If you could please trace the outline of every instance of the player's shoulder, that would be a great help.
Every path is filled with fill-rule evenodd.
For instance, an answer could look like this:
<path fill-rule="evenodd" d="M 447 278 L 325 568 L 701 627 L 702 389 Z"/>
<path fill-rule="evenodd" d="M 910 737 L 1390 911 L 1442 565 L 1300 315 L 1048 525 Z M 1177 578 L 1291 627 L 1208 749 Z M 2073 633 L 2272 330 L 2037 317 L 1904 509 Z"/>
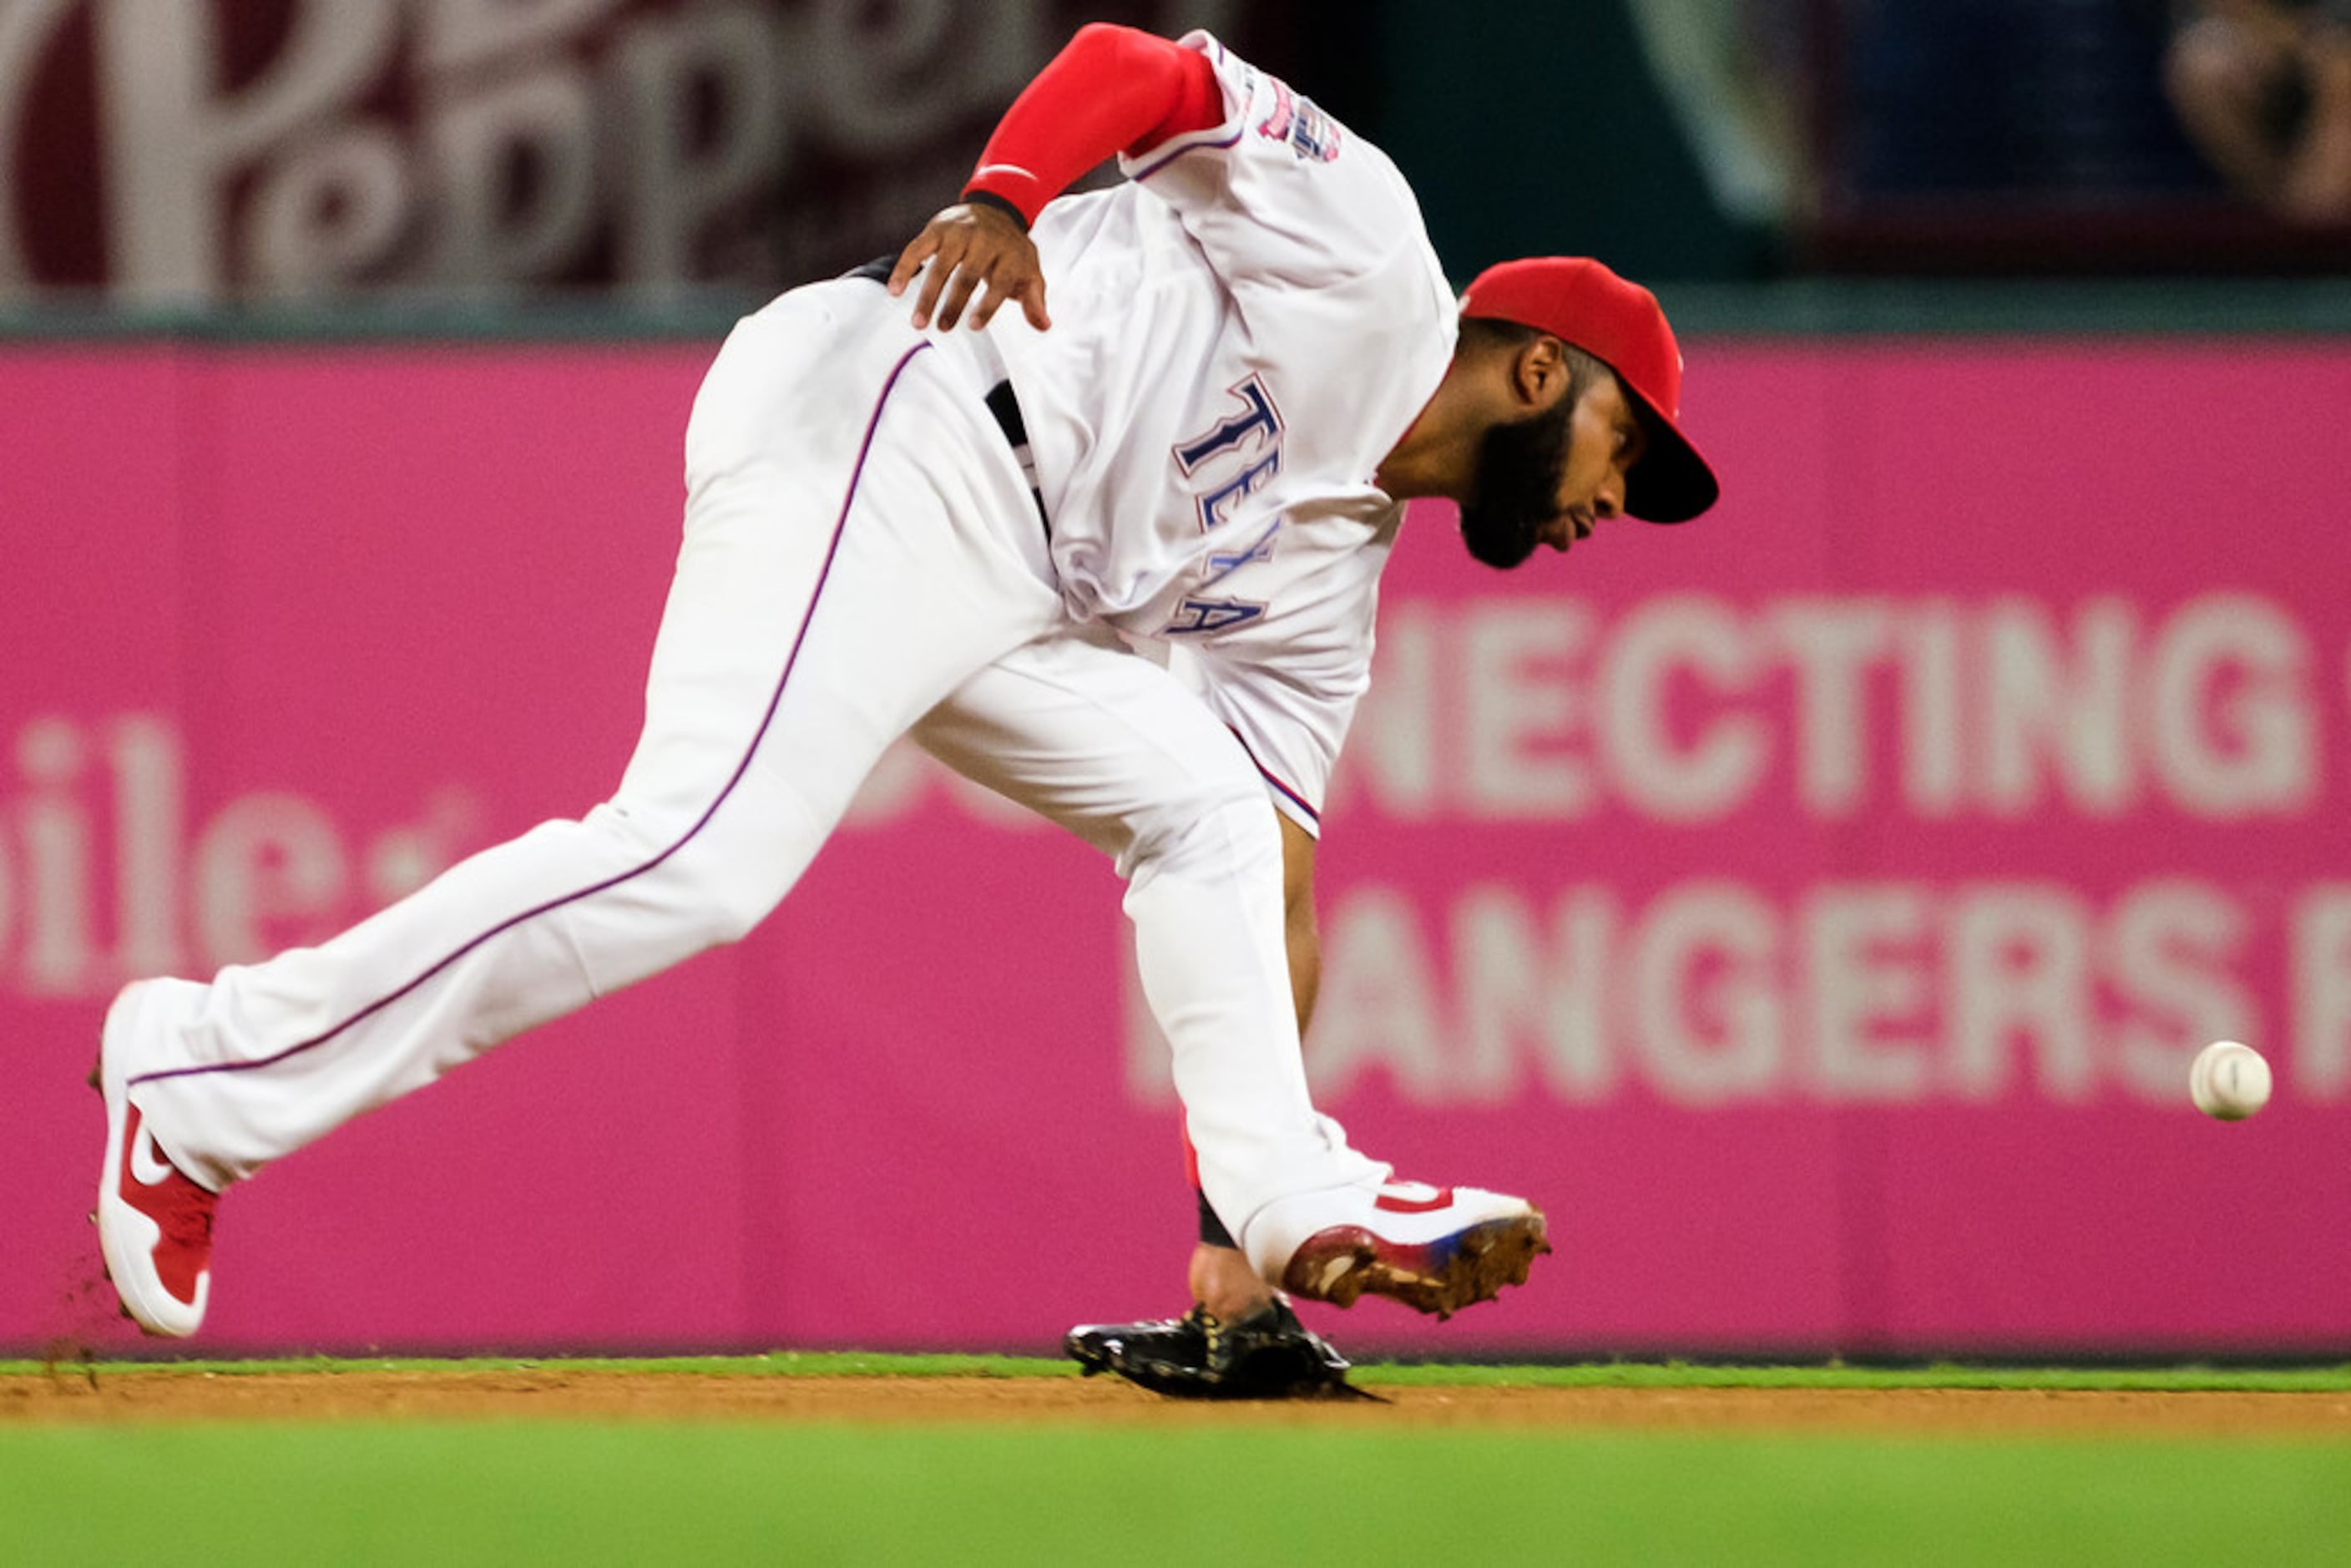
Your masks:
<path fill-rule="evenodd" d="M 1211 33 L 1195 29 L 1177 41 L 1205 57 L 1224 89 L 1228 113 L 1217 125 L 1193 129 L 1122 159 L 1130 176 L 1144 178 L 1188 152 L 1206 150 L 1249 155 L 1281 154 L 1280 161 L 1305 167 L 1374 165 L 1395 178 L 1395 166 L 1379 150 L 1283 78 L 1234 53 Z"/>

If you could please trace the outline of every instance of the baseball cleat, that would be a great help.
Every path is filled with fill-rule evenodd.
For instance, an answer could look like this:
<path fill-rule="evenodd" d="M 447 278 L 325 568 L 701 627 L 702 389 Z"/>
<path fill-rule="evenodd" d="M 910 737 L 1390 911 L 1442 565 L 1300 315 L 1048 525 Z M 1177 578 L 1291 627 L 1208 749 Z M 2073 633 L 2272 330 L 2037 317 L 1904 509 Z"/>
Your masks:
<path fill-rule="evenodd" d="M 1073 1327 L 1064 1335 L 1063 1353 L 1079 1364 L 1086 1378 L 1110 1371 L 1152 1387 L 1151 1382 L 1123 1368 L 1133 1345 L 1142 1354 L 1142 1365 L 1176 1364 L 1193 1368 L 1195 1376 L 1206 1371 L 1205 1309 L 1196 1305 L 1185 1317 L 1120 1323 L 1083 1324 Z"/>
<path fill-rule="evenodd" d="M 1065 1351 L 1091 1376 L 1107 1370 L 1163 1396 L 1212 1399 L 1258 1399 L 1367 1397 L 1345 1383 L 1349 1364 L 1325 1341 L 1303 1326 L 1285 1302 L 1276 1301 L 1247 1319 L 1227 1324 L 1196 1303 L 1185 1318 L 1074 1327 L 1064 1339 Z"/>
<path fill-rule="evenodd" d="M 95 1080 L 107 1109 L 107 1143 L 96 1214 L 105 1267 L 127 1316 L 152 1335 L 185 1338 L 201 1326 L 208 1298 L 213 1228 L 218 1195 L 198 1185 L 171 1163 L 128 1093 L 128 1040 L 152 1018 L 167 981 L 134 982 L 119 995 L 107 1014 Z"/>
<path fill-rule="evenodd" d="M 1280 1276 L 1280 1287 L 1293 1295 L 1348 1307 L 1365 1293 L 1384 1296 L 1442 1319 L 1468 1305 L 1496 1298 L 1503 1287 L 1524 1284 L 1535 1257 L 1551 1251 L 1543 1215 L 1524 1199 L 1468 1187 L 1435 1188 L 1423 1184 L 1388 1182 L 1374 1190 L 1358 1187 L 1306 1195 L 1277 1203 L 1250 1229 L 1270 1222 L 1278 1233 L 1313 1227 L 1290 1250 Z"/>

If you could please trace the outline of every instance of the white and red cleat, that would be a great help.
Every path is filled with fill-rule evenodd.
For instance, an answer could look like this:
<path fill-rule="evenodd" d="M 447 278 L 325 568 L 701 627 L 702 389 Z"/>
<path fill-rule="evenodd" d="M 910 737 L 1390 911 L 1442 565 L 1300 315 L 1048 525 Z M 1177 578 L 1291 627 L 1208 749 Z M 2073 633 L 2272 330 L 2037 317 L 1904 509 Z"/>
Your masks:
<path fill-rule="evenodd" d="M 1468 1187 L 1434 1187 L 1423 1184 L 1389 1181 L 1374 1186 L 1354 1186 L 1306 1194 L 1277 1201 L 1249 1225 L 1252 1256 L 1286 1257 L 1277 1279 L 1290 1294 L 1350 1307 L 1363 1293 L 1385 1296 L 1442 1319 L 1463 1307 L 1496 1298 L 1502 1287 L 1525 1283 L 1533 1258 L 1551 1251 L 1543 1215 L 1524 1199 Z"/>
<path fill-rule="evenodd" d="M 188 1337 L 201 1325 L 208 1299 L 213 1227 L 218 1195 L 196 1184 L 172 1164 L 145 1124 L 143 1114 L 129 1099 L 126 1041 L 159 999 L 156 993 L 166 982 L 135 982 L 119 994 L 107 1015 L 94 1081 L 106 1103 L 107 1140 L 96 1214 L 105 1267 L 127 1314 L 151 1335 Z"/>

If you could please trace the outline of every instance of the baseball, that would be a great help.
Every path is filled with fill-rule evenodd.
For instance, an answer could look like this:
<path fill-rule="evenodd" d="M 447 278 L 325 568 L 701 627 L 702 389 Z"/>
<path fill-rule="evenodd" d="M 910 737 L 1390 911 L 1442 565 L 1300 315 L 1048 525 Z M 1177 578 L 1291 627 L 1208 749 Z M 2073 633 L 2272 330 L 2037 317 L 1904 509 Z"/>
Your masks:
<path fill-rule="evenodd" d="M 2197 1108 L 2210 1118 L 2231 1122 L 2243 1120 L 2259 1112 L 2270 1098 L 2273 1085 L 2271 1068 L 2256 1051 L 2240 1042 L 2222 1040 L 2208 1045 L 2194 1058 L 2189 1075 L 2190 1095 Z"/>

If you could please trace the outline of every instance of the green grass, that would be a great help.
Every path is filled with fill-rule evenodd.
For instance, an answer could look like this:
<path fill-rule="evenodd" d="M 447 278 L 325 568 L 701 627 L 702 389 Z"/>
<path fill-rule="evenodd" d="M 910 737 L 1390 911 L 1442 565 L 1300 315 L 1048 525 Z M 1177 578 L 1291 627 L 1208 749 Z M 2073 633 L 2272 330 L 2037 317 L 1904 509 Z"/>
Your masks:
<path fill-rule="evenodd" d="M 2351 1443 L 2321 1439 L 1936 1437 L 1381 1427 L 1374 1411 L 1346 1423 L 1203 1425 L 1189 1410 L 1158 1426 L 1143 1421 L 918 1427 L 806 1420 L 232 1423 L 0 1426 L 0 1563 L 2310 1563 L 2351 1562 Z M 1511 1383 L 1629 1386 L 1991 1387 L 2298 1390 L 2320 1396 L 2351 1390 L 2351 1371 L 1769 1368 L 1610 1364 L 1538 1368 L 1382 1366 L 1363 1369 L 1364 1384 Z M 997 1356 L 780 1355 L 661 1360 L 292 1361 L 99 1364 L 99 1377 L 397 1370 L 1068 1376 L 1066 1364 Z M 9 1378 L 45 1375 L 40 1363 L 0 1363 L 0 1402 Z"/>
<path fill-rule="evenodd" d="M 2037 1442 L 1213 1427 L 936 1429 L 820 1425 L 520 1423 L 0 1429 L 0 1557 L 28 1563 L 715 1562 L 1349 1563 L 1367 1562 L 2278 1563 L 2342 1562 L 2351 1544 L 2351 1447 L 2311 1443 Z"/>

